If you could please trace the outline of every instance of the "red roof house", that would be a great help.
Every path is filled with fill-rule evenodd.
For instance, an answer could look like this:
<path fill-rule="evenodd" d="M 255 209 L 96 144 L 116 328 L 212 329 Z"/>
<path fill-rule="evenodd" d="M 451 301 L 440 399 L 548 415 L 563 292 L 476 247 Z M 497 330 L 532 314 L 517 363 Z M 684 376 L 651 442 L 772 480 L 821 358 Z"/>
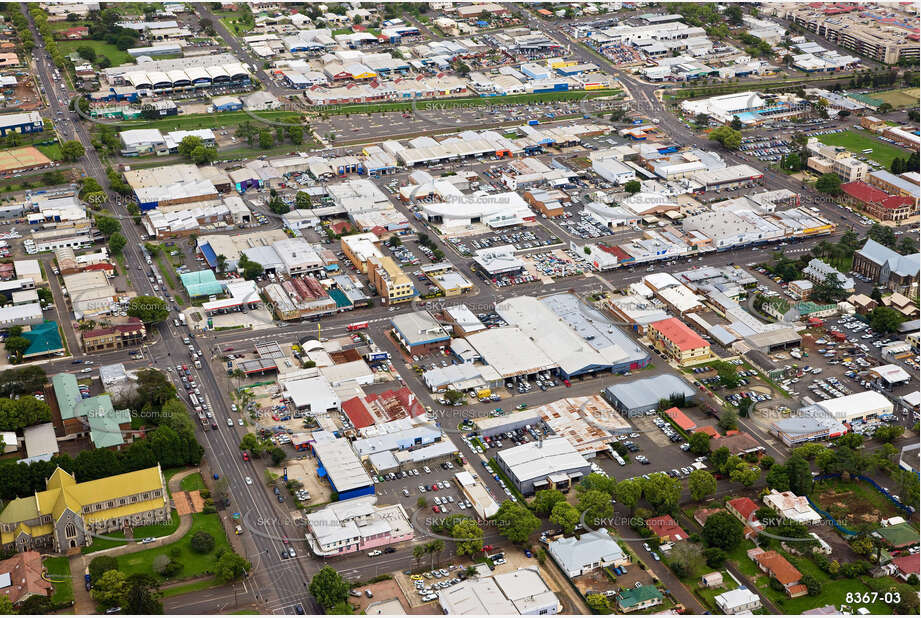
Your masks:
<path fill-rule="evenodd" d="M 896 567 L 898 576 L 907 580 L 911 574 L 919 575 L 919 571 L 921 571 L 921 554 L 915 553 L 892 558 L 892 564 Z"/>
<path fill-rule="evenodd" d="M 52 584 L 42 577 L 43 568 L 41 555 L 35 551 L 26 551 L 14 555 L 6 560 L 0 561 L 0 580 L 5 579 L 4 575 L 8 576 L 8 583 L 0 589 L 0 593 L 7 597 L 13 605 L 18 605 L 34 595 L 50 596 L 52 592 Z"/>
<path fill-rule="evenodd" d="M 685 540 L 689 535 L 674 521 L 671 515 L 667 515 L 657 516 L 646 520 L 646 526 L 655 533 L 661 542 L 673 541 L 673 542 Z"/>
<path fill-rule="evenodd" d="M 665 414 L 682 429 L 687 432 L 691 432 L 697 428 L 696 423 L 691 419 L 677 407 L 673 407 L 665 411 Z"/>

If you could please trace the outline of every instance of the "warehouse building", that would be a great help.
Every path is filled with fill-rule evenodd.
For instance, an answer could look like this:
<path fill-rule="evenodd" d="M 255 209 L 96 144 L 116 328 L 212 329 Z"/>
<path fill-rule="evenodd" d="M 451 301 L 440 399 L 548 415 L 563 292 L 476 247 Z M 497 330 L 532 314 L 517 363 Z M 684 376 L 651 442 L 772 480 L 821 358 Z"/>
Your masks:
<path fill-rule="evenodd" d="M 562 609 L 559 599 L 547 586 L 541 577 L 537 567 L 527 567 L 511 572 L 493 576 L 471 578 L 438 592 L 439 603 L 444 614 L 451 615 L 551 615 L 558 614 Z"/>
<path fill-rule="evenodd" d="M 485 520 L 494 516 L 498 511 L 498 505 L 483 485 L 476 481 L 471 474 L 466 470 L 455 474 L 455 478 L 464 496 L 471 501 L 472 506 L 478 517 Z"/>
<path fill-rule="evenodd" d="M 415 312 L 398 315 L 391 319 L 392 331 L 402 346 L 411 354 L 419 353 L 424 354 L 436 349 L 443 349 L 449 345 L 451 337 L 449 332 L 428 312 L 417 311 Z"/>
<path fill-rule="evenodd" d="M 528 409 L 498 416 L 479 417 L 472 420 L 474 426 L 480 435 L 486 437 L 491 437 L 524 428 L 537 426 L 541 419 L 541 415 L 538 409 Z"/>
<path fill-rule="evenodd" d="M 632 431 L 631 426 L 598 394 L 589 396 L 562 399 L 536 408 L 535 412 L 539 413 L 545 425 L 549 427 L 555 435 L 565 438 L 583 457 L 590 458 L 601 452 L 610 452 L 609 444 L 613 441 L 613 433 L 627 434 Z"/>
<path fill-rule="evenodd" d="M 40 114 L 35 111 L 27 112 L 7 114 L 0 115 L 0 137 L 4 137 L 11 133 L 33 133 L 42 132 L 44 127 L 43 120 Z"/>
<path fill-rule="evenodd" d="M 523 495 L 529 496 L 542 489 L 554 488 L 566 492 L 591 470 L 590 464 L 565 438 L 555 437 L 538 442 L 532 442 L 500 451 L 496 457 L 496 461 L 501 469 Z"/>
<path fill-rule="evenodd" d="M 894 404 L 886 397 L 880 393 L 873 391 L 865 391 L 859 393 L 818 402 L 816 406 L 838 421 L 846 423 L 856 420 L 863 420 L 893 414 Z"/>
<path fill-rule="evenodd" d="M 832 439 L 844 435 L 847 431 L 847 427 L 815 406 L 809 406 L 800 410 L 797 415 L 777 420 L 771 424 L 769 431 L 778 437 L 787 446 L 793 446 L 807 442 Z"/>
<path fill-rule="evenodd" d="M 604 396 L 611 405 L 620 412 L 628 417 L 639 416 L 651 411 L 655 411 L 660 400 L 675 395 L 683 395 L 689 403 L 695 395 L 695 391 L 682 379 L 674 374 L 660 374 L 655 376 L 609 386 L 605 389 Z"/>
<path fill-rule="evenodd" d="M 489 329 L 468 335 L 467 340 L 486 364 L 496 371 L 502 379 L 507 380 L 511 378 L 530 376 L 539 372 L 556 370 L 557 366 L 537 345 L 516 326 Z"/>
<path fill-rule="evenodd" d="M 312 447 L 318 461 L 317 474 L 320 478 L 327 478 L 333 491 L 337 494 L 340 501 L 365 495 L 373 495 L 375 491 L 373 483 L 361 462 L 352 449 L 348 440 L 344 438 L 335 438 L 325 432 L 320 436 L 315 432 Z"/>

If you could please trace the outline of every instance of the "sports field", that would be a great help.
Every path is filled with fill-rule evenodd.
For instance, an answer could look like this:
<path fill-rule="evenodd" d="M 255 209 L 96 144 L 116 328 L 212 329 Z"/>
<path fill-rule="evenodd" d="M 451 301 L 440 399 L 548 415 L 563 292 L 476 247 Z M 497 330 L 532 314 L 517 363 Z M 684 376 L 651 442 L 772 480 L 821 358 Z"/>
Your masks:
<path fill-rule="evenodd" d="M 824 144 L 843 147 L 852 152 L 872 159 L 888 169 L 893 159 L 898 158 L 906 158 L 911 154 L 907 151 L 864 134 L 853 131 L 817 136 L 819 140 Z M 873 153 L 865 155 L 861 154 L 864 149 L 872 149 Z"/>
<path fill-rule="evenodd" d="M 0 150 L 0 173 L 6 173 L 33 169 L 41 167 L 50 163 L 50 159 L 37 149 L 31 146 L 26 147 Z"/>
<path fill-rule="evenodd" d="M 917 105 L 919 100 L 919 94 L 921 91 L 919 88 L 907 88 L 901 89 L 891 90 L 873 94 L 872 97 L 888 103 L 895 108 L 898 108 Z"/>

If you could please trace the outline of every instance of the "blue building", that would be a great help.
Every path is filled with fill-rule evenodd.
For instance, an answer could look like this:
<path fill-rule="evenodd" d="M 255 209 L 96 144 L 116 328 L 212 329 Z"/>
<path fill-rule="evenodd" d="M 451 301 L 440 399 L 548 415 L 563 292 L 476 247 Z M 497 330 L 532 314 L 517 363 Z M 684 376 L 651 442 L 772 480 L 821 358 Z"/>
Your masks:
<path fill-rule="evenodd" d="M 215 112 L 220 112 L 239 111 L 243 109 L 243 104 L 240 98 L 233 96 L 220 96 L 212 99 L 212 105 Z"/>
<path fill-rule="evenodd" d="M 317 473 L 320 478 L 326 478 L 331 488 L 338 496 L 338 500 L 345 500 L 366 495 L 373 495 L 375 491 L 374 484 L 358 457 L 352 449 L 348 440 L 344 438 L 334 438 L 330 433 L 319 438 L 314 442 L 312 447 L 317 459 Z"/>
<path fill-rule="evenodd" d="M 37 111 L 0 115 L 0 137 L 5 136 L 11 133 L 35 133 L 42 132 L 44 127 L 41 115 Z"/>

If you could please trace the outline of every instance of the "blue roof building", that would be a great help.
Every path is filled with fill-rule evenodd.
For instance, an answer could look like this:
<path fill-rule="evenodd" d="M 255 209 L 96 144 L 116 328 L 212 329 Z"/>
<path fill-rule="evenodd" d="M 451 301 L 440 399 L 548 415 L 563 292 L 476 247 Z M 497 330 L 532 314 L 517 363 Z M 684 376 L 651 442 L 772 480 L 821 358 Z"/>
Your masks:
<path fill-rule="evenodd" d="M 199 271 L 181 274 L 180 279 L 190 298 L 196 298 L 205 296 L 216 295 L 223 293 L 223 285 L 217 280 L 213 271 L 209 270 Z"/>

